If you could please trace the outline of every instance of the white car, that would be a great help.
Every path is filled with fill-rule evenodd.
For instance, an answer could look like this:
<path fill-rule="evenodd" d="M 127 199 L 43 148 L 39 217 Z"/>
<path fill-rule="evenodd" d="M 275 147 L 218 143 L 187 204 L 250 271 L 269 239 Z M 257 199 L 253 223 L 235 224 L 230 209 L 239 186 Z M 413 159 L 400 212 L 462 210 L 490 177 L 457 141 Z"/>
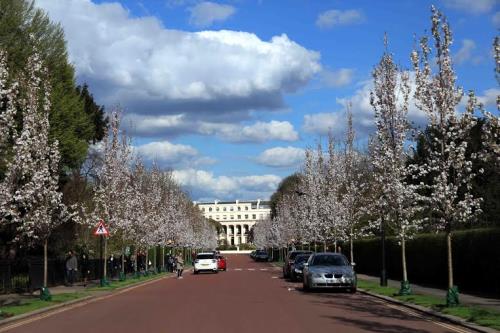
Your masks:
<path fill-rule="evenodd" d="M 218 273 L 218 266 L 216 256 L 214 253 L 198 253 L 194 262 L 194 274 L 197 274 L 202 271 L 210 271 L 214 273 Z"/>

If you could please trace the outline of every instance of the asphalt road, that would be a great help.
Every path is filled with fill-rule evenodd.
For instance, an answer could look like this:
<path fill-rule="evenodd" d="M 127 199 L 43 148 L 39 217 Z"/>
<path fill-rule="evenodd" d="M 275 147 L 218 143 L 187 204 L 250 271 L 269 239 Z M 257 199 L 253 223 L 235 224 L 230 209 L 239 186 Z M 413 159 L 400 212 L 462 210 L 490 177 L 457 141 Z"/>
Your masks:
<path fill-rule="evenodd" d="M 283 333 L 324 332 L 387 332 L 392 333 L 459 332 L 469 332 L 452 325 L 423 318 L 407 310 L 358 293 L 353 295 L 339 292 L 324 292 L 302 293 L 301 284 L 287 282 L 281 278 L 281 271 L 267 263 L 255 263 L 246 255 L 228 257 L 228 272 L 194 275 L 190 272 L 186 272 L 183 279 L 166 278 L 87 303 L 82 303 L 23 321 L 5 328 L 0 328 L 0 332 L 24 333 L 67 332 L 72 333 L 93 332 L 120 333 L 135 332 L 146 333 L 151 332 L 178 333 L 207 332 L 249 333 L 264 332 Z"/>

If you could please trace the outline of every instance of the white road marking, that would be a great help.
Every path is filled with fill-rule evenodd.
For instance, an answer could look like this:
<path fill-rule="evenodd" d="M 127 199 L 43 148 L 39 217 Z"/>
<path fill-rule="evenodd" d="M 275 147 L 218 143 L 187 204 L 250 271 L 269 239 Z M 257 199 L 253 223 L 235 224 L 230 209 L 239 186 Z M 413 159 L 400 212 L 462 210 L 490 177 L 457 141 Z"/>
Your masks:
<path fill-rule="evenodd" d="M 249 268 L 246 270 L 251 271 L 255 271 L 255 269 L 253 268 Z"/>
<path fill-rule="evenodd" d="M 274 279 L 278 279 L 280 277 L 276 276 L 273 276 L 270 278 Z"/>
<path fill-rule="evenodd" d="M 242 271 L 242 269 L 240 268 L 236 268 L 233 270 L 238 271 Z"/>
<path fill-rule="evenodd" d="M 267 271 L 267 268 L 261 268 L 260 271 Z"/>

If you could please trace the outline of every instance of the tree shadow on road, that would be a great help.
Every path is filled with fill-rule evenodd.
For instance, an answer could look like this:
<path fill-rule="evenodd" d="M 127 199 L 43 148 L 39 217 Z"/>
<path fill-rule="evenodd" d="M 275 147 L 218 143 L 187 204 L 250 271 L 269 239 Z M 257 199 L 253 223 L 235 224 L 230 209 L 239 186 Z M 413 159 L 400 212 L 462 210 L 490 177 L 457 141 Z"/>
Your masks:
<path fill-rule="evenodd" d="M 383 305 L 383 303 L 373 300 L 366 296 L 359 294 L 350 294 L 338 291 L 334 291 L 331 293 L 313 293 L 314 298 L 313 303 L 323 306 L 330 306 L 351 313 L 356 314 L 356 313 L 368 315 L 379 318 L 388 318 L 407 321 L 409 320 L 420 320 L 420 319 L 405 313 L 400 310 Z"/>

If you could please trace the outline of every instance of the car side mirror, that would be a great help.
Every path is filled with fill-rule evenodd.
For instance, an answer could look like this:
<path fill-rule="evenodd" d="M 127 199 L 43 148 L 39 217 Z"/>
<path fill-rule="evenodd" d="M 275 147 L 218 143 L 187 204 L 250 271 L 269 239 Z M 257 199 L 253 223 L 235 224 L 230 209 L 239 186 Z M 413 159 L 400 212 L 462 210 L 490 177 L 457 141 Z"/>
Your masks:
<path fill-rule="evenodd" d="M 356 265 L 356 263 L 352 262 L 351 265 L 353 267 L 357 266 Z"/>

